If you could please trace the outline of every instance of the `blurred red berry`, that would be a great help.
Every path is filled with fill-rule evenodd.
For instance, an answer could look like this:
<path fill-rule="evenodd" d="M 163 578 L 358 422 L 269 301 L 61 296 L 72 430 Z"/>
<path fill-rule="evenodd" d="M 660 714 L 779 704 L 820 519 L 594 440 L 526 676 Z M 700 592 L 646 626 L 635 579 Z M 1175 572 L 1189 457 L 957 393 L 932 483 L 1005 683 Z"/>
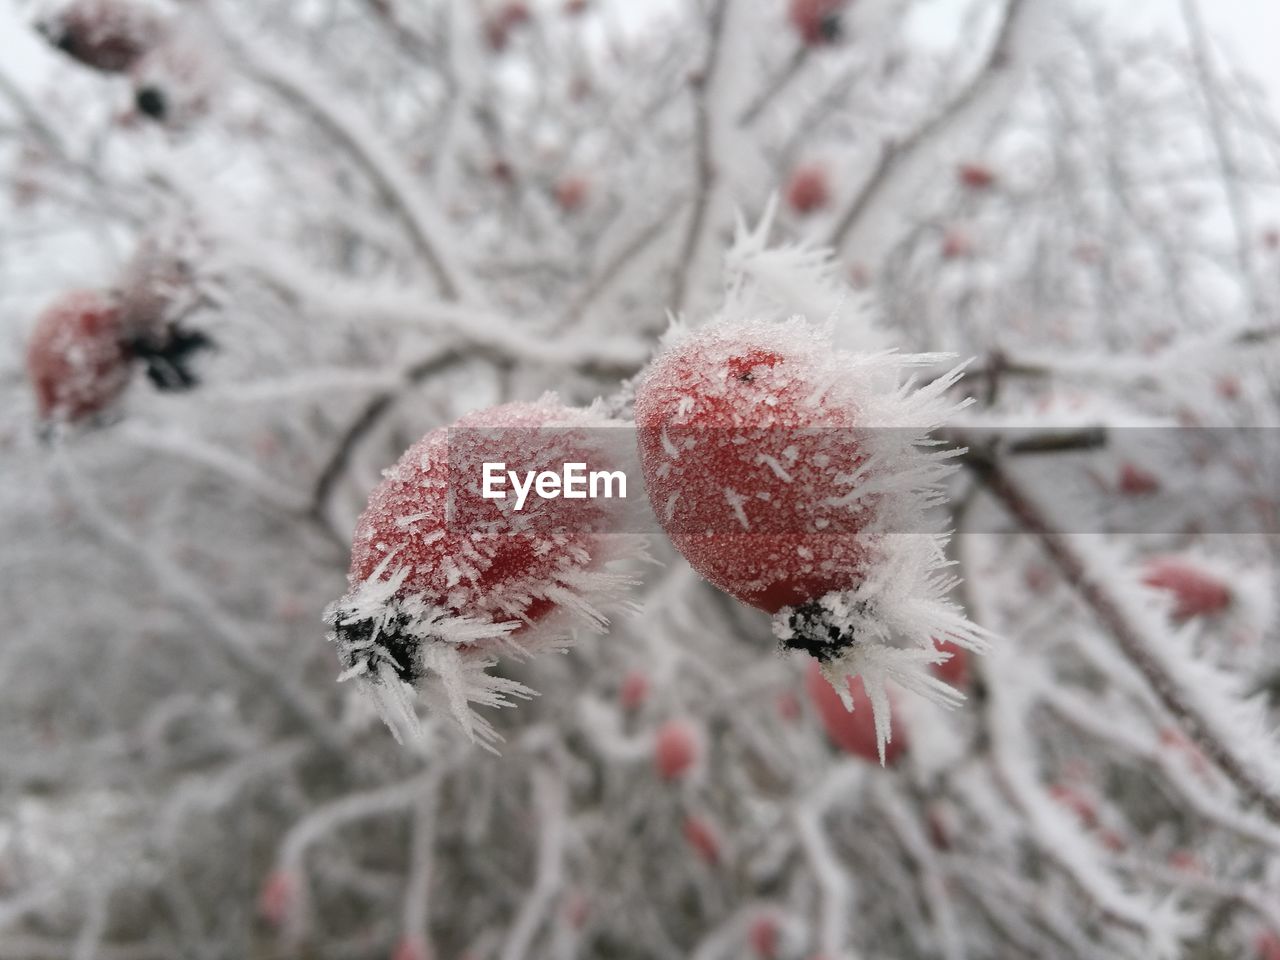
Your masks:
<path fill-rule="evenodd" d="M 754 954 L 762 960 L 774 960 L 778 955 L 779 930 L 777 921 L 773 916 L 765 914 L 755 918 L 752 922 L 749 931 L 749 941 Z"/>
<path fill-rule="evenodd" d="M 968 257 L 973 253 L 973 245 L 967 234 L 956 228 L 952 228 L 945 231 L 943 238 L 942 253 L 944 259 L 953 260 Z"/>
<path fill-rule="evenodd" d="M 29 339 L 26 358 L 29 378 L 35 393 L 40 416 L 45 419 L 72 421 L 106 410 L 126 390 L 130 379 L 130 354 L 125 346 L 121 312 L 113 299 L 104 294 L 92 291 L 74 291 L 58 299 L 41 314 Z"/>
<path fill-rule="evenodd" d="M 259 893 L 257 904 L 258 914 L 270 925 L 277 928 L 284 927 L 296 905 L 297 894 L 296 883 L 291 875 L 281 870 L 277 870 L 269 874 Z"/>
<path fill-rule="evenodd" d="M 585 206 L 589 193 L 589 185 L 586 179 L 580 176 L 571 176 L 563 179 L 557 183 L 554 189 L 554 199 L 564 213 L 575 213 Z"/>
<path fill-rule="evenodd" d="M 431 960 L 431 955 L 425 943 L 418 937 L 405 937 L 397 945 L 392 955 L 392 960 Z"/>
<path fill-rule="evenodd" d="M 1155 559 L 1147 564 L 1143 578 L 1143 584 L 1172 594 L 1174 601 L 1173 617 L 1179 621 L 1185 621 L 1195 617 L 1212 615 L 1223 612 L 1232 602 L 1232 593 L 1229 586 L 1213 575 L 1180 558 L 1167 557 Z"/>
<path fill-rule="evenodd" d="M 1256 960 L 1280 960 L 1280 934 L 1273 932 L 1264 932 L 1255 939 L 1255 950 Z"/>
<path fill-rule="evenodd" d="M 852 711 L 846 710 L 842 700 L 826 678 L 816 660 L 810 660 L 806 671 L 806 688 L 810 701 L 817 711 L 826 733 L 834 745 L 845 752 L 873 763 L 880 763 L 873 711 L 870 700 L 867 696 L 861 678 L 853 677 L 845 678 L 855 707 Z M 899 721 L 894 730 L 894 737 L 885 746 L 885 766 L 893 766 L 906 750 L 907 739 Z"/>
<path fill-rule="evenodd" d="M 626 674 L 620 687 L 619 694 L 619 702 L 623 709 L 629 712 L 633 712 L 641 708 L 648 699 L 650 686 L 648 676 L 640 670 L 632 670 Z"/>
<path fill-rule="evenodd" d="M 698 737 L 694 730 L 686 721 L 673 720 L 667 722 L 660 727 L 655 738 L 654 755 L 655 768 L 662 779 L 669 782 L 675 781 L 685 776 L 698 760 L 699 750 Z"/>
<path fill-rule="evenodd" d="M 790 0 L 788 11 L 788 18 L 803 43 L 810 46 L 819 46 L 833 43 L 839 39 L 841 30 L 840 13 L 850 0 Z"/>
<path fill-rule="evenodd" d="M 824 168 L 814 165 L 798 168 L 792 175 L 786 190 L 787 203 L 797 214 L 806 215 L 812 213 L 826 206 L 830 200 L 830 195 L 827 174 Z"/>
<path fill-rule="evenodd" d="M 1122 465 L 1118 486 L 1119 491 L 1124 494 L 1134 496 L 1142 496 L 1157 493 L 1161 488 L 1160 481 L 1155 475 L 1141 467 L 1131 463 L 1126 463 Z"/>
<path fill-rule="evenodd" d="M 715 865 L 720 862 L 722 845 L 719 834 L 709 822 L 699 816 L 690 816 L 685 819 L 683 826 L 683 834 L 686 841 L 703 861 L 710 865 Z"/>
<path fill-rule="evenodd" d="M 508 2 L 486 21 L 485 28 L 486 39 L 491 50 L 498 52 L 504 51 L 514 30 L 528 23 L 531 18 L 530 10 L 524 2 Z"/>
<path fill-rule="evenodd" d="M 957 176 L 961 184 L 968 188 L 976 190 L 988 189 L 996 183 L 996 176 L 990 168 L 976 164 L 961 164 L 957 171 Z"/>
<path fill-rule="evenodd" d="M 160 22 L 151 10 L 133 0 L 75 0 L 37 23 L 37 30 L 55 47 L 86 66 L 108 73 L 122 73 L 130 70 L 154 47 L 161 34 Z"/>

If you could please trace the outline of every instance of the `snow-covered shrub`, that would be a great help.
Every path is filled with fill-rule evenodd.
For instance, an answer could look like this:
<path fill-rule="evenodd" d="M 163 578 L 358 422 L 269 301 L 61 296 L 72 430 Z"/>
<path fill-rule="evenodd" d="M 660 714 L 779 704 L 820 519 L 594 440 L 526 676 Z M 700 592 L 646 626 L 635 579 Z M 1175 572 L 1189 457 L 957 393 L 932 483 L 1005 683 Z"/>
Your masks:
<path fill-rule="evenodd" d="M 0 28 L 0 610 L 0 956 L 444 958 L 1273 958 L 1280 940 L 1280 644 L 1275 625 L 1277 230 L 1269 221 L 1278 150 L 1271 109 L 1211 43 L 1188 2 L 1186 42 L 1108 35 L 1088 6 L 1049 0 L 974 0 L 946 50 L 925 30 L 939 5 L 921 0 L 692 0 L 636 18 L 634 2 L 12 0 L 23 29 Z M 562 500 L 528 515 L 465 498 L 456 477 L 490 452 L 550 464 L 622 434 L 649 495 L 587 519 Z"/>

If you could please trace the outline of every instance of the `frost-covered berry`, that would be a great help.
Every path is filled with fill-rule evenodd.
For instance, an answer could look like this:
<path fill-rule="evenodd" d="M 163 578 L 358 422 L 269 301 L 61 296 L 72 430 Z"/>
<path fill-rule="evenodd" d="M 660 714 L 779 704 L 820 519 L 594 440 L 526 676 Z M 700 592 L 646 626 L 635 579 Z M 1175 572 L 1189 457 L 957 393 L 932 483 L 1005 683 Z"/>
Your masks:
<path fill-rule="evenodd" d="M 1209 616 L 1223 612 L 1231 604 L 1233 597 L 1230 587 L 1217 577 L 1186 560 L 1175 557 L 1162 557 L 1147 563 L 1143 577 L 1143 584 L 1170 593 L 1174 601 L 1173 617 L 1179 621 L 1185 621 L 1196 617 Z"/>
<path fill-rule="evenodd" d="M 786 189 L 786 198 L 788 206 L 797 214 L 806 215 L 826 207 L 830 201 L 830 191 L 826 169 L 818 165 L 808 165 L 796 169 L 792 174 Z"/>
<path fill-rule="evenodd" d="M 874 712 L 861 678 L 850 677 L 846 679 L 850 707 L 833 686 L 816 661 L 810 661 L 807 667 L 805 680 L 806 690 L 828 737 L 837 748 L 849 754 L 874 763 L 880 762 L 880 756 Z M 885 765 L 894 765 L 905 751 L 907 745 L 904 733 L 899 729 L 895 738 L 885 743 L 883 761 Z"/>
<path fill-rule="evenodd" d="M 844 7 L 848 5 L 849 0 L 790 0 L 788 11 L 788 19 L 804 44 L 811 46 L 820 46 L 833 43 L 840 38 L 841 30 L 840 15 Z"/>
<path fill-rule="evenodd" d="M 508 706 L 510 696 L 526 698 L 533 692 L 516 681 L 485 673 L 502 653 L 523 656 L 566 646 L 574 626 L 599 629 L 607 622 L 599 604 L 616 599 L 630 581 L 613 567 L 638 545 L 623 535 L 603 533 L 603 508 L 597 501 L 529 498 L 517 512 L 513 495 L 500 500 L 482 496 L 483 463 L 503 463 L 516 472 L 557 470 L 570 461 L 609 466 L 597 430 L 612 423 L 595 412 L 568 408 L 550 393 L 537 402 L 504 405 L 465 416 L 449 428 L 434 430 L 409 449 L 373 492 L 353 536 L 348 593 L 325 613 L 349 677 L 362 677 L 396 738 L 420 733 L 412 698 L 416 689 L 451 713 L 469 735 L 487 743 L 497 737 L 491 726 L 467 705 Z"/>
<path fill-rule="evenodd" d="M 635 413 L 642 467 L 650 500 L 661 524 L 696 571 L 729 594 L 771 613 L 856 583 L 872 561 L 872 544 L 852 536 L 872 521 L 873 500 L 854 508 L 834 502 L 851 491 L 847 480 L 867 460 L 858 431 L 856 406 L 834 384 L 826 385 L 816 353 L 821 349 L 808 325 L 792 322 L 771 327 L 707 328 L 686 338 L 658 357 L 636 392 Z"/>
<path fill-rule="evenodd" d="M 1257 960 L 1280 960 L 1280 934 L 1268 931 L 1258 935 L 1255 941 L 1254 950 Z"/>
<path fill-rule="evenodd" d="M 932 532 L 929 507 L 938 502 L 940 482 L 954 469 L 928 436 L 958 405 L 946 395 L 960 374 L 956 370 L 921 388 L 904 384 L 906 369 L 923 360 L 886 351 L 855 353 L 836 348 L 829 328 L 821 325 L 843 294 L 830 261 L 804 250 L 763 251 L 759 232 L 740 237 L 730 257 L 729 295 L 720 313 L 695 331 L 675 328 L 635 389 L 635 420 L 642 469 L 653 513 L 675 546 L 704 579 L 739 600 L 774 615 L 774 632 L 785 648 L 804 651 L 821 661 L 834 683 L 845 675 L 862 675 L 880 720 L 879 736 L 888 736 L 886 679 L 942 702 L 957 702 L 959 695 L 931 674 L 927 666 L 939 659 L 934 637 L 978 650 L 984 639 L 946 597 L 944 539 Z M 790 304 L 822 311 L 813 324 Z M 865 340 L 877 344 L 878 331 L 871 329 Z"/>
<path fill-rule="evenodd" d="M 699 760 L 701 749 L 699 734 L 689 722 L 681 720 L 671 720 L 662 725 L 655 736 L 653 760 L 655 768 L 662 779 L 669 782 L 681 779 L 690 772 Z"/>
<path fill-rule="evenodd" d="M 73 422 L 106 410 L 125 392 L 130 380 L 130 353 L 126 346 L 120 308 L 108 294 L 92 291 L 74 291 L 59 298 L 40 315 L 28 342 L 27 367 L 41 419 Z"/>
<path fill-rule="evenodd" d="M 107 73 L 126 73 L 154 46 L 161 35 L 161 23 L 153 9 L 135 0 L 73 0 L 36 24 L 39 32 L 54 46 L 82 64 Z"/>

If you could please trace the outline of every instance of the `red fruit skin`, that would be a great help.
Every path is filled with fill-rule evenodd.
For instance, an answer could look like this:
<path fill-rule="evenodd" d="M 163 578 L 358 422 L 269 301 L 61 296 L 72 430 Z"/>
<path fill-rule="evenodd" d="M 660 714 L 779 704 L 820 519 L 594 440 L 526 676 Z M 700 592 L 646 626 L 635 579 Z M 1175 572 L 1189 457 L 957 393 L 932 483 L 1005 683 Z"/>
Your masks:
<path fill-rule="evenodd" d="M 154 45 L 159 37 L 159 23 L 150 12 L 129 0 L 78 0 L 39 24 L 39 29 L 53 45 L 84 65 L 105 73 L 125 73 L 135 66 Z"/>
<path fill-rule="evenodd" d="M 684 821 L 682 830 L 686 841 L 700 858 L 709 865 L 714 866 L 720 862 L 722 845 L 718 832 L 706 821 L 699 817 L 691 816 Z"/>
<path fill-rule="evenodd" d="M 962 689 L 968 686 L 970 678 L 968 656 L 968 651 L 952 642 L 945 640 L 939 641 L 935 639 L 935 645 L 941 651 L 951 653 L 951 658 L 944 662 L 932 665 L 932 671 L 937 678 L 958 689 Z"/>
<path fill-rule="evenodd" d="M 969 189 L 978 190 L 987 189 L 993 186 L 996 180 L 994 172 L 988 168 L 977 164 L 963 164 L 958 168 L 957 176 L 961 184 Z"/>
<path fill-rule="evenodd" d="M 585 531 L 593 514 L 592 501 L 541 500 L 531 494 L 522 515 L 527 526 L 513 530 L 498 500 L 483 500 L 476 491 L 449 490 L 455 475 L 480 478 L 479 460 L 502 461 L 515 470 L 559 469 L 565 459 L 593 461 L 585 435 L 560 428 L 585 424 L 584 415 L 548 398 L 536 402 L 509 404 L 462 417 L 454 426 L 454 443 L 466 445 L 450 456 L 450 428 L 434 430 L 407 451 L 374 492 L 356 526 L 348 578 L 352 589 L 372 576 L 390 552 L 395 556 L 380 578 L 388 579 L 405 564 L 414 568 L 398 592 L 400 596 L 420 595 L 454 614 L 494 617 L 495 622 L 524 621 L 517 633 L 546 618 L 557 606 L 538 589 L 559 574 L 596 569 L 600 537 Z M 554 426 L 558 429 L 539 433 L 538 428 Z"/>
<path fill-rule="evenodd" d="M 1159 479 L 1153 474 L 1131 463 L 1125 463 L 1122 467 L 1118 486 L 1121 493 L 1132 496 L 1141 496 L 1153 494 L 1159 492 L 1161 485 Z"/>
<path fill-rule="evenodd" d="M 636 392 L 635 417 L 641 464 L 651 507 L 673 543 L 700 575 L 737 599 L 771 613 L 859 584 L 871 557 L 872 544 L 855 536 L 866 525 L 873 501 L 858 511 L 826 501 L 849 492 L 838 480 L 862 462 L 852 411 L 828 401 L 825 392 L 810 379 L 810 359 L 789 349 L 784 327 L 768 348 L 730 333 L 704 332 L 674 346 L 657 359 Z"/>
<path fill-rule="evenodd" d="M 790 0 L 788 11 L 788 19 L 799 35 L 803 43 L 810 46 L 820 46 L 832 43 L 838 34 L 835 18 L 847 4 L 849 0 Z"/>
<path fill-rule="evenodd" d="M 697 761 L 699 752 L 697 738 L 692 728 L 684 721 L 675 720 L 666 722 L 659 730 L 655 739 L 654 756 L 655 768 L 662 780 L 669 782 L 677 781 L 687 775 Z"/>
<path fill-rule="evenodd" d="M 119 308 L 105 295 L 89 291 L 75 291 L 65 295 L 41 313 L 29 340 L 26 360 L 29 378 L 35 392 L 41 418 L 73 421 L 103 411 L 118 399 L 130 382 L 130 357 L 122 341 L 124 333 Z"/>
<path fill-rule="evenodd" d="M 772 916 L 764 915 L 756 918 L 752 923 L 749 932 L 749 941 L 756 956 L 766 960 L 774 960 L 778 955 L 779 932 L 777 922 Z"/>
<path fill-rule="evenodd" d="M 828 736 L 834 745 L 844 752 L 876 764 L 880 763 L 872 706 L 865 692 L 861 678 L 847 677 L 847 685 L 854 702 L 854 710 L 847 712 L 840 697 L 823 674 L 817 660 L 810 660 L 806 673 L 806 690 Z M 907 750 L 907 739 L 899 723 L 894 729 L 894 738 L 885 745 L 885 766 L 893 766 Z"/>
<path fill-rule="evenodd" d="M 1182 622 L 1200 616 L 1208 616 L 1221 613 L 1232 603 L 1232 593 L 1228 586 L 1210 574 L 1185 561 L 1175 558 L 1163 558 L 1152 561 L 1147 565 L 1142 582 L 1151 587 L 1169 592 L 1173 595 L 1175 602 L 1173 614 L 1175 620 Z"/>
<path fill-rule="evenodd" d="M 789 207 L 798 214 L 806 215 L 826 207 L 830 201 L 830 193 L 826 171 L 822 167 L 808 166 L 796 170 L 792 175 L 786 189 L 786 196 Z"/>

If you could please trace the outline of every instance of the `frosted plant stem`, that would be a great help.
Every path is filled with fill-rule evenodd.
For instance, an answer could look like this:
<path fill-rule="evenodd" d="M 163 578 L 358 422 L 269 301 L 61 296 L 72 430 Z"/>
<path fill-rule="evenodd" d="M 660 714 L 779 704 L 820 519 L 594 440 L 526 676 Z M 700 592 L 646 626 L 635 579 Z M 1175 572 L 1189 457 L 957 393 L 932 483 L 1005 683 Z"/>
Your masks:
<path fill-rule="evenodd" d="M 173 562 L 148 549 L 123 527 L 110 517 L 79 475 L 65 453 L 59 452 L 54 461 L 55 468 L 67 484 L 80 505 L 85 519 L 103 538 L 136 558 L 171 596 L 192 615 L 192 623 L 204 625 L 210 636 L 216 639 L 227 658 L 273 694 L 303 725 L 326 750 L 341 754 L 344 750 L 344 739 L 332 723 L 325 710 L 280 671 L 277 666 L 246 643 L 241 629 L 231 624 L 223 613 L 194 582 L 187 578 Z"/>
<path fill-rule="evenodd" d="M 564 784 L 560 778 L 545 767 L 538 767 L 533 774 L 533 794 L 538 823 L 538 842 L 535 879 L 518 913 L 501 953 L 501 960 L 525 960 L 539 929 L 545 920 L 564 881 L 564 852 L 568 825 Z"/>
<path fill-rule="evenodd" d="M 1256 803 L 1272 822 L 1280 823 L 1280 799 L 1250 773 L 1245 760 L 1224 740 L 1214 735 L 1211 724 L 1189 701 L 1169 674 L 1149 651 L 1158 641 L 1143 636 L 1109 586 L 1090 572 L 1086 559 L 1066 535 L 1057 531 L 1040 507 L 998 461 L 971 458 L 969 462 L 988 490 L 1004 506 L 1023 529 L 1036 537 L 1048 556 L 1110 634 L 1125 657 L 1146 680 L 1159 701 L 1181 728 L 1249 801 Z"/>
<path fill-rule="evenodd" d="M 284 65 L 277 50 L 269 55 L 258 49 L 244 37 L 233 33 L 220 22 L 218 27 L 229 44 L 240 54 L 248 69 L 256 78 L 307 115 L 343 147 L 384 195 L 401 219 L 420 257 L 430 271 L 445 299 L 481 302 L 481 297 L 467 273 L 449 252 L 451 245 L 446 238 L 447 226 L 442 217 L 417 190 L 410 175 L 402 168 L 394 149 L 388 145 L 360 117 L 341 108 L 339 95 L 319 77 L 310 75 L 301 65 Z"/>
<path fill-rule="evenodd" d="M 724 40 L 724 28 L 730 0 L 715 0 L 710 14 L 709 47 L 703 69 L 693 82 L 695 118 L 695 192 L 692 209 L 677 263 L 669 303 L 672 311 L 678 313 L 683 307 L 687 298 L 690 275 L 704 232 L 717 174 L 715 158 L 713 154 L 712 106 L 709 102 L 709 90 L 713 87 Z"/>

